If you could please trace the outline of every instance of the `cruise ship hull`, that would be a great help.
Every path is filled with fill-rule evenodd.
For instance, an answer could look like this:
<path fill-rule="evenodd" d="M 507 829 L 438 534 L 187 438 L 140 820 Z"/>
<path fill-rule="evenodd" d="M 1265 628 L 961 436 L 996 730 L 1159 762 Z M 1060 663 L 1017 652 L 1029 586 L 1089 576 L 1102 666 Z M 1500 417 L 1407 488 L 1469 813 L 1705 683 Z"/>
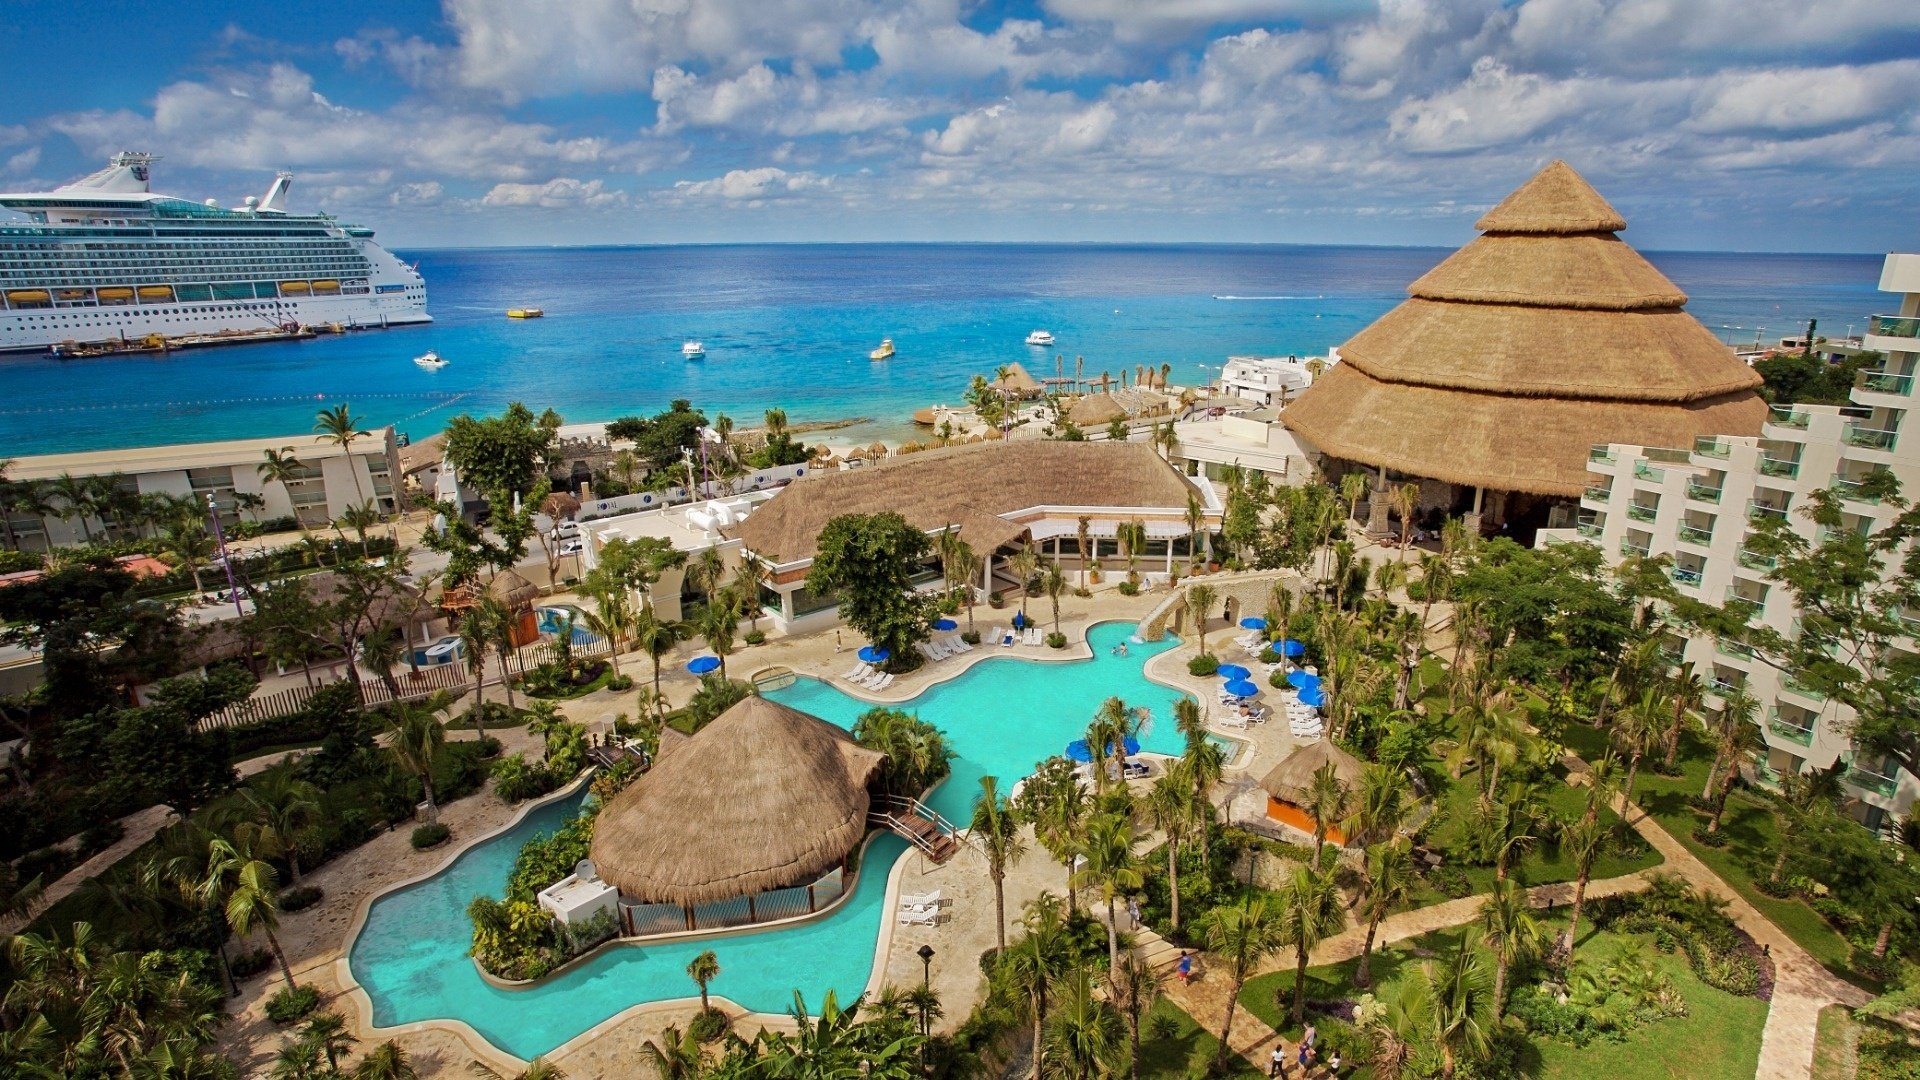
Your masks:
<path fill-rule="evenodd" d="M 175 301 L 118 306 L 80 305 L 0 311 L 0 352 L 44 351 L 67 342 L 87 343 L 120 339 L 135 340 L 156 334 L 166 337 L 215 334 L 225 331 L 256 331 L 289 323 L 313 326 L 336 324 L 349 328 L 381 328 L 430 323 L 423 283 L 393 283 L 402 287 L 387 293 L 350 294 L 241 300 Z"/>

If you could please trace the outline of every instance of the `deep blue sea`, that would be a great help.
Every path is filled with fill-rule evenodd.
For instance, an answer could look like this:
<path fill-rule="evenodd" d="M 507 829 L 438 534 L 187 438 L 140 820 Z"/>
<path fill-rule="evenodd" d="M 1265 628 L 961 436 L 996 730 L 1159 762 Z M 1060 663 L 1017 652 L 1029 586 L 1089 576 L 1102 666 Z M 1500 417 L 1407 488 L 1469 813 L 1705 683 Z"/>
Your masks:
<path fill-rule="evenodd" d="M 655 411 L 682 396 L 750 427 L 768 406 L 782 406 L 794 421 L 871 417 L 873 425 L 851 434 L 879 438 L 907 436 L 911 410 L 937 402 L 957 402 L 971 374 L 1018 360 L 1041 378 L 1083 356 L 1087 374 L 1171 363 L 1175 381 L 1203 379 L 1230 354 L 1323 354 L 1403 298 L 1406 285 L 1449 253 L 1439 248 L 1194 245 L 1163 246 L 898 244 L 428 250 L 399 253 L 418 262 L 429 286 L 430 326 L 146 357 L 62 361 L 30 354 L 0 356 L 0 456 L 307 432 L 320 406 L 345 401 L 369 425 L 391 424 L 422 438 L 462 411 L 493 413 L 515 399 L 580 422 Z M 1818 317 L 1822 332 L 1839 335 L 1894 299 L 1877 292 L 1880 256 L 1650 253 L 1650 259 L 1691 296 L 1690 311 L 1727 339 L 1777 338 Z M 1028 349 L 1022 339 L 1038 327 L 1057 335 L 1055 350 Z M 424 371 L 410 360 L 430 348 L 452 361 L 440 371 Z M 884 364 L 866 359 L 884 336 L 894 339 L 899 354 Z M 545 319 L 521 322 L 503 316 L 512 306 L 542 306 Z M 679 346 L 688 338 L 705 342 L 706 360 L 684 361 Z"/>

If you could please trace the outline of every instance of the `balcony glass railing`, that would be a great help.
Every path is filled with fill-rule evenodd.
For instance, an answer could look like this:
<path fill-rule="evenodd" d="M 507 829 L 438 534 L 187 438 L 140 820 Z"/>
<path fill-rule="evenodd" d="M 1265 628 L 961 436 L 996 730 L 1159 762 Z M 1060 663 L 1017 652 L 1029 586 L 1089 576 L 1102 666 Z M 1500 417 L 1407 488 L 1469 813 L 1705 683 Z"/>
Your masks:
<path fill-rule="evenodd" d="M 1709 680 L 1708 684 L 1710 692 L 1723 696 L 1731 694 L 1740 689 L 1742 685 L 1740 681 L 1716 676 Z"/>
<path fill-rule="evenodd" d="M 1893 374 L 1881 371 L 1863 371 L 1856 375 L 1856 387 L 1863 390 L 1904 396 L 1912 393 L 1913 375 Z"/>
<path fill-rule="evenodd" d="M 1756 616 L 1762 609 L 1764 600 L 1738 593 L 1729 588 L 1725 596 L 1724 607 L 1730 614 L 1749 620 Z"/>
<path fill-rule="evenodd" d="M 1860 481 L 1847 478 L 1837 474 L 1833 477 L 1832 485 L 1843 499 L 1858 502 L 1877 504 L 1880 500 L 1878 496 L 1865 493 L 1865 487 Z"/>
<path fill-rule="evenodd" d="M 1636 478 L 1656 482 L 1664 482 L 1665 474 L 1664 470 L 1651 466 L 1644 461 L 1640 461 L 1635 463 L 1634 474 Z"/>
<path fill-rule="evenodd" d="M 1599 539 L 1603 532 L 1603 527 L 1597 523 L 1589 522 L 1581 522 L 1576 525 L 1577 532 L 1580 536 L 1590 539 Z"/>
<path fill-rule="evenodd" d="M 1588 500 L 1604 503 L 1610 500 L 1611 490 L 1607 486 L 1591 485 L 1584 489 L 1583 497 Z"/>
<path fill-rule="evenodd" d="M 1791 692 L 1801 696 L 1825 701 L 1825 696 L 1817 690 L 1803 682 L 1789 675 L 1782 678 L 1782 685 Z"/>
<path fill-rule="evenodd" d="M 1697 570 L 1675 566 L 1670 568 L 1669 573 L 1672 580 L 1681 585 L 1697 588 L 1702 582 L 1703 578 L 1702 573 Z"/>
<path fill-rule="evenodd" d="M 1763 475 L 1790 478 L 1797 477 L 1800 466 L 1799 461 L 1766 456 L 1762 456 L 1759 462 L 1759 470 Z"/>
<path fill-rule="evenodd" d="M 1701 546 L 1709 545 L 1712 540 L 1712 529 L 1683 524 L 1678 527 L 1677 537 L 1680 541 Z"/>
<path fill-rule="evenodd" d="M 1621 554 L 1638 556 L 1644 558 L 1649 556 L 1651 550 L 1648 546 L 1635 543 L 1631 540 L 1623 539 L 1619 547 Z"/>
<path fill-rule="evenodd" d="M 1607 464 L 1613 464 L 1617 462 L 1617 455 L 1612 452 L 1607 445 L 1595 445 L 1590 448 L 1589 461 L 1594 463 Z"/>
<path fill-rule="evenodd" d="M 1787 513 L 1786 508 L 1750 501 L 1748 507 L 1748 516 L 1750 521 L 1758 523 L 1770 520 L 1787 521 Z"/>
<path fill-rule="evenodd" d="M 1880 336 L 1908 338 L 1920 338 L 1920 317 L 1886 316 L 1873 316 L 1867 333 Z"/>
<path fill-rule="evenodd" d="M 1898 787 L 1896 779 L 1864 768 L 1852 767 L 1845 775 L 1846 782 L 1856 787 L 1889 797 L 1893 795 Z"/>
<path fill-rule="evenodd" d="M 1693 453 L 1698 455 L 1724 459 L 1730 455 L 1730 445 L 1720 438 L 1709 436 L 1696 437 L 1693 449 Z"/>
<path fill-rule="evenodd" d="M 1802 727 L 1797 721 L 1786 718 L 1776 709 L 1769 721 L 1769 728 L 1775 735 L 1803 746 L 1810 745 L 1814 734 L 1812 727 Z"/>
<path fill-rule="evenodd" d="M 1687 497 L 1692 500 L 1717 503 L 1720 499 L 1722 494 L 1722 488 L 1709 486 L 1696 481 L 1690 481 L 1686 489 Z"/>
<path fill-rule="evenodd" d="M 1658 511 L 1657 506 L 1650 506 L 1637 503 L 1629 505 L 1626 510 L 1628 516 L 1636 521 L 1651 522 L 1656 519 Z"/>
<path fill-rule="evenodd" d="M 1758 554 L 1742 546 L 1737 555 L 1737 560 L 1741 566 L 1751 569 L 1760 570 L 1772 570 L 1777 564 L 1777 558 Z"/>
<path fill-rule="evenodd" d="M 1843 440 L 1849 445 L 1862 448 L 1889 451 L 1894 448 L 1897 437 L 1896 431 L 1866 427 L 1854 421 L 1843 429 Z"/>
<path fill-rule="evenodd" d="M 1799 429 L 1805 429 L 1809 422 L 1809 414 L 1783 406 L 1771 406 L 1768 422 L 1777 426 Z"/>
<path fill-rule="evenodd" d="M 1723 639 L 1716 639 L 1716 650 L 1723 655 L 1743 659 L 1754 659 L 1755 652 L 1751 647 L 1740 642 Z"/>

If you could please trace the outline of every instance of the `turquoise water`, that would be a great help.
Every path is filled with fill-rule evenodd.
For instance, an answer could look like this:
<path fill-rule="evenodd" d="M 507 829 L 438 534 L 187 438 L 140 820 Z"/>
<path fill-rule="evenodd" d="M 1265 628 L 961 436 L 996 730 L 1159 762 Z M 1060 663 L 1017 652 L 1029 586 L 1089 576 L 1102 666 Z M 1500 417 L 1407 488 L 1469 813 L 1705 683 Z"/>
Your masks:
<path fill-rule="evenodd" d="M 586 626 L 584 610 L 572 605 L 555 605 L 537 608 L 536 613 L 537 628 L 542 634 L 557 635 L 565 624 L 568 615 L 573 616 L 574 623 L 572 638 L 576 644 L 587 645 L 602 640 Z"/>
<path fill-rule="evenodd" d="M 382 1027 L 431 1019 L 462 1020 L 496 1046 L 523 1059 L 543 1054 L 635 1004 L 688 997 L 695 991 L 683 969 L 702 949 L 713 948 L 723 971 L 711 989 L 745 1008 L 774 1014 L 787 1010 L 796 987 L 815 1005 L 832 988 L 844 1002 L 865 989 L 871 972 L 889 869 L 907 847 L 897 836 L 881 835 L 869 848 L 852 897 L 827 917 L 791 928 L 657 946 L 624 946 L 609 950 L 549 981 L 523 990 L 499 990 L 483 980 L 466 954 L 472 932 L 464 910 L 475 895 L 501 896 L 514 858 L 527 839 L 554 829 L 578 808 L 584 794 L 538 808 L 510 830 L 475 846 L 437 876 L 386 895 L 374 903 L 349 955 L 350 970 L 372 1000 L 374 1024 Z M 1178 692 L 1148 681 L 1141 669 L 1148 658 L 1175 646 L 1175 640 L 1130 645 L 1127 657 L 1114 657 L 1110 650 L 1131 633 L 1132 623 L 1108 622 L 1090 629 L 1094 660 L 1046 664 L 1023 661 L 1009 649 L 902 705 L 945 731 L 957 752 L 952 775 L 929 800 L 940 813 L 964 823 L 982 775 L 1000 776 L 1003 791 L 1081 734 L 1105 697 L 1115 696 L 1151 710 L 1152 722 L 1140 739 L 1144 750 L 1176 754 L 1182 743 L 1171 714 Z M 815 679 L 802 679 L 769 697 L 846 727 L 871 706 Z"/>

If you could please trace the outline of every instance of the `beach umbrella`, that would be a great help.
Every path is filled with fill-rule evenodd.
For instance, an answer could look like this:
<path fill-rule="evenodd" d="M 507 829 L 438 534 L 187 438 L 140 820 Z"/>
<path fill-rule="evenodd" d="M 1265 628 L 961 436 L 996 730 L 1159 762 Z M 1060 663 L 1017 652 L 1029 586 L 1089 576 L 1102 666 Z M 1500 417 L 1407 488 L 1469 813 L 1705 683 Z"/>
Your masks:
<path fill-rule="evenodd" d="M 1317 708 L 1324 706 L 1326 698 L 1323 690 L 1318 684 L 1300 690 L 1298 697 L 1302 704 L 1310 707 Z"/>
<path fill-rule="evenodd" d="M 944 617 L 935 621 L 933 625 L 934 629 L 941 631 L 951 631 L 957 628 L 957 622 L 949 618 Z"/>
<path fill-rule="evenodd" d="M 1259 691 L 1258 685 L 1246 679 L 1236 679 L 1225 684 L 1225 690 L 1228 694 L 1238 697 L 1251 697 L 1256 695 Z"/>
<path fill-rule="evenodd" d="M 1297 640 L 1288 638 L 1281 643 L 1281 651 L 1284 656 L 1290 658 L 1296 658 L 1304 655 L 1305 648 L 1303 643 Z"/>
<path fill-rule="evenodd" d="M 871 664 L 883 662 L 889 658 L 890 651 L 883 647 L 868 645 L 859 650 L 858 657 L 861 661 Z"/>
<path fill-rule="evenodd" d="M 1248 678 L 1251 673 L 1249 669 L 1243 666 L 1231 664 L 1218 666 L 1217 674 L 1226 680 L 1243 680 Z"/>
<path fill-rule="evenodd" d="M 721 663 L 717 656 L 709 655 L 694 656 L 688 663 L 686 668 L 693 674 L 705 674 L 719 668 Z"/>
<path fill-rule="evenodd" d="M 1267 628 L 1267 621 L 1263 618 L 1250 616 L 1240 620 L 1239 624 L 1241 628 L 1252 630 L 1263 630 Z"/>
<path fill-rule="evenodd" d="M 1090 762 L 1092 758 L 1089 743 L 1084 739 L 1075 739 L 1067 745 L 1066 756 L 1071 760 L 1078 762 Z M 1139 753 L 1140 746 L 1136 738 L 1129 736 L 1124 739 L 1123 746 L 1125 754 L 1129 756 Z M 1108 747 L 1109 755 L 1113 749 L 1110 742 Z"/>
<path fill-rule="evenodd" d="M 1319 688 L 1321 681 L 1319 677 L 1297 669 L 1286 676 L 1288 684 L 1303 691 L 1309 688 Z"/>
<path fill-rule="evenodd" d="M 1024 613 L 1016 613 L 1013 618 L 1013 625 L 1015 629 L 1024 629 L 1026 622 L 1026 618 Z"/>

